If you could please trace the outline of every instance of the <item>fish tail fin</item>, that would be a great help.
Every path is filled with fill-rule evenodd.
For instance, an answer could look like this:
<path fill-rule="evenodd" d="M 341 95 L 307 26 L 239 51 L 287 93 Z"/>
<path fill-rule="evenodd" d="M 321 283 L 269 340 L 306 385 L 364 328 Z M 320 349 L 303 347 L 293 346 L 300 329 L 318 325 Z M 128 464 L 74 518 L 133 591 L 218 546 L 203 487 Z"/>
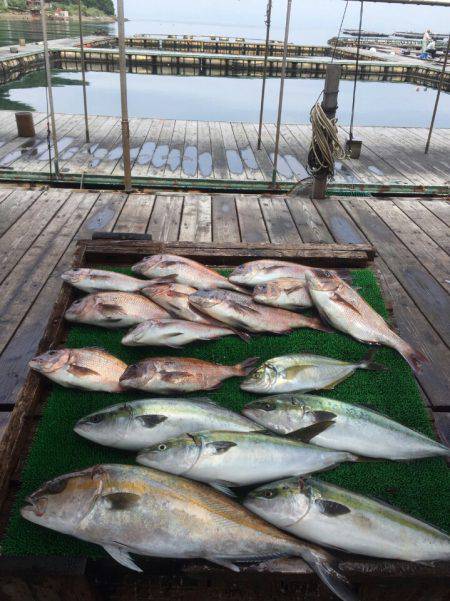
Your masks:
<path fill-rule="evenodd" d="M 388 369 L 385 365 L 375 362 L 375 356 L 377 352 L 377 349 L 371 349 L 363 358 L 359 366 L 362 369 L 373 371 L 388 371 Z"/>
<path fill-rule="evenodd" d="M 253 357 L 247 359 L 240 363 L 236 364 L 233 368 L 237 376 L 247 376 L 255 367 L 260 360 L 260 357 Z"/>
<path fill-rule="evenodd" d="M 337 597 L 343 601 L 357 601 L 358 597 L 353 589 L 351 584 L 344 574 L 339 570 L 339 566 L 336 558 L 319 547 L 311 546 L 307 546 L 301 554 L 301 556 L 315 572 L 322 581 Z"/>
<path fill-rule="evenodd" d="M 429 362 L 428 358 L 424 354 L 419 351 L 414 350 L 410 345 L 406 344 L 398 349 L 400 353 L 408 363 L 415 374 L 420 372 L 424 364 L 428 364 Z"/>
<path fill-rule="evenodd" d="M 252 338 L 250 334 L 241 330 L 236 329 L 230 326 L 225 326 L 227 327 L 227 329 L 231 330 L 234 334 L 246 342 L 249 342 Z"/>

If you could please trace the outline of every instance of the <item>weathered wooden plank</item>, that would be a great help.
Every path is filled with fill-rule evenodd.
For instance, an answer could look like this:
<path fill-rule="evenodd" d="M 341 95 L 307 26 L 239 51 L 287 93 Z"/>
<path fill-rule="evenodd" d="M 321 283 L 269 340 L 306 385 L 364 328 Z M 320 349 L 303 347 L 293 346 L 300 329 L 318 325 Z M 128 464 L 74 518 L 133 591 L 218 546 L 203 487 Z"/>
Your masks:
<path fill-rule="evenodd" d="M 181 173 L 183 152 L 185 143 L 186 121 L 176 120 L 174 127 L 172 137 L 169 147 L 169 151 L 167 161 L 164 172 L 164 177 L 180 177 Z"/>
<path fill-rule="evenodd" d="M 443 222 L 430 211 L 425 204 L 420 203 L 420 199 L 396 198 L 392 199 L 396 206 L 401 210 L 413 221 L 437 244 L 447 253 L 450 253 L 450 232 Z"/>
<path fill-rule="evenodd" d="M 357 199 L 341 199 L 342 203 L 372 244 L 375 245 L 380 255 L 414 301 L 446 343 L 450 344 L 450 326 L 442 317 L 449 314 L 450 308 L 448 295 L 437 281 L 423 268 L 421 264 L 411 252 L 399 239 L 396 235 L 362 198 Z"/>
<path fill-rule="evenodd" d="M 160 119 L 153 119 L 147 134 L 146 138 L 143 143 L 132 169 L 132 175 L 140 177 L 147 175 L 148 169 L 157 146 L 163 123 Z"/>
<path fill-rule="evenodd" d="M 0 190 L 0 204 L 4 202 L 15 190 L 15 188 L 1 187 Z"/>
<path fill-rule="evenodd" d="M 230 172 L 228 166 L 222 134 L 220 127 L 220 122 L 209 122 L 209 126 L 211 143 L 211 149 L 213 164 L 213 171 L 216 179 L 230 179 Z"/>
<path fill-rule="evenodd" d="M 238 180 L 246 179 L 246 175 L 243 162 L 238 149 L 233 130 L 230 123 L 224 122 L 220 122 L 219 124 L 222 135 L 225 151 L 227 164 L 231 179 Z"/>
<path fill-rule="evenodd" d="M 0 442 L 3 437 L 3 435 L 9 422 L 10 417 L 10 413 L 8 412 L 0 412 Z"/>
<path fill-rule="evenodd" d="M 137 159 L 141 151 L 141 149 L 146 139 L 152 123 L 152 119 L 132 119 L 130 123 L 130 161 L 132 170 Z M 116 165 L 112 171 L 113 175 L 124 175 L 124 165 L 122 153 Z"/>
<path fill-rule="evenodd" d="M 215 243 L 230 242 L 240 242 L 241 239 L 235 201 L 235 197 L 231 195 L 212 195 L 212 212 L 213 240 Z"/>
<path fill-rule="evenodd" d="M 169 153 L 169 146 L 175 123 L 173 120 L 164 120 L 160 133 L 158 143 L 155 149 L 148 169 L 147 176 L 151 177 L 158 176 L 162 176 L 166 165 Z"/>
<path fill-rule="evenodd" d="M 450 228 L 450 202 L 443 200 L 423 200 L 423 205 L 427 208 L 444 223 Z"/>
<path fill-rule="evenodd" d="M 114 232 L 141 233 L 145 233 L 146 232 L 151 213 L 153 208 L 155 197 L 154 195 L 146 194 L 129 194 L 125 204 L 114 228 Z"/>
<path fill-rule="evenodd" d="M 197 125 L 198 129 L 198 173 L 197 175 L 199 179 L 214 178 L 213 173 L 213 161 L 211 143 L 210 132 L 208 122 L 204 121 L 199 121 Z"/>
<path fill-rule="evenodd" d="M 107 175 L 114 174 L 119 175 L 123 174 L 123 157 L 122 134 L 121 128 L 114 133 L 118 134 L 112 138 L 105 147 L 107 148 L 107 152 L 95 169 L 95 173 Z M 135 139 L 144 137 L 139 133 L 142 128 L 146 129 L 148 126 L 146 120 L 131 119 L 129 124 L 130 138 L 130 143 L 133 144 Z M 130 150 L 130 155 L 131 163 L 134 161 Z M 134 149 L 135 157 L 138 153 L 138 149 Z"/>
<path fill-rule="evenodd" d="M 242 126 L 249 142 L 252 152 L 263 175 L 263 180 L 270 181 L 272 177 L 273 163 L 271 158 L 266 150 L 265 146 L 262 143 L 260 149 L 258 149 L 258 132 L 254 125 L 250 123 L 243 123 Z"/>
<path fill-rule="evenodd" d="M 186 125 L 185 142 L 182 157 L 181 173 L 182 177 L 196 178 L 198 170 L 198 127 L 196 121 L 188 121 Z"/>
<path fill-rule="evenodd" d="M 33 356 L 42 336 L 54 302 L 61 288 L 61 282 L 60 275 L 72 265 L 76 239 L 89 238 L 94 231 L 111 231 L 115 223 L 126 198 L 126 194 L 118 193 L 104 193 L 100 195 L 91 193 L 90 197 L 94 203 L 90 211 L 60 260 L 34 302 L 8 345 L 0 356 L 0 389 L 2 393 L 0 399 L 13 403 L 16 398 L 28 370 L 28 362 Z"/>
<path fill-rule="evenodd" d="M 277 168 L 277 178 L 282 181 L 290 181 L 294 179 L 297 179 L 291 168 L 285 159 L 282 152 L 280 152 L 278 157 Z M 275 142 L 269 131 L 269 127 L 263 126 L 261 141 L 269 158 L 273 166 L 274 158 Z M 280 139 L 280 147 L 283 146 Z M 256 134 L 256 125 L 254 129 Z M 271 172 L 270 177 L 273 176 Z"/>
<path fill-rule="evenodd" d="M 29 190 L 17 189 L 11 193 L 6 195 L 0 205 L 0 237 L 23 215 L 42 193 L 42 190 Z"/>
<path fill-rule="evenodd" d="M 448 446 L 450 446 L 450 412 L 434 412 L 433 416 L 436 429 L 441 441 Z"/>
<path fill-rule="evenodd" d="M 285 197 L 286 203 L 303 241 L 306 242 L 321 242 L 332 243 L 333 239 L 325 223 L 309 197 L 294 195 Z"/>
<path fill-rule="evenodd" d="M 188 194 L 184 198 L 184 202 L 179 234 L 179 241 L 211 242 L 212 238 L 212 225 L 211 202 L 211 197 L 207 195 Z"/>
<path fill-rule="evenodd" d="M 152 236 L 154 241 L 168 242 L 178 240 L 179 230 L 183 205 L 183 196 L 179 195 L 175 196 L 169 196 L 157 195 L 152 213 L 147 230 Z"/>
<path fill-rule="evenodd" d="M 448 268 L 449 264 L 448 259 L 448 255 L 404 213 L 390 200 L 371 199 L 367 199 L 368 204 L 383 220 L 395 233 L 398 237 L 438 282 L 450 293 L 450 285 L 445 281 L 449 276 Z"/>
<path fill-rule="evenodd" d="M 3 281 L 21 258 L 27 251 L 33 242 L 47 225 L 68 199 L 70 195 L 70 191 L 62 190 L 50 190 L 43 193 L 36 191 L 36 198 L 34 202 L 31 206 L 0 239 L 0 282 Z"/>
<path fill-rule="evenodd" d="M 249 243 L 264 243 L 270 241 L 262 214 L 258 196 L 248 195 L 238 195 L 235 199 L 242 241 Z"/>
<path fill-rule="evenodd" d="M 244 166 L 247 179 L 252 180 L 263 180 L 264 178 L 250 144 L 244 129 L 242 123 L 231 123 L 231 125 L 239 153 Z"/>
<path fill-rule="evenodd" d="M 271 243 L 278 244 L 293 243 L 302 241 L 291 215 L 284 199 L 279 197 L 260 197 L 260 204 L 263 215 Z"/>
<path fill-rule="evenodd" d="M 2 352 L 25 315 L 34 299 L 45 284 L 52 271 L 60 259 L 95 200 L 95 195 L 74 193 L 69 196 L 68 200 L 19 262 L 2 284 L 2 292 L 0 300 L 0 352 Z"/>
<path fill-rule="evenodd" d="M 280 155 L 279 159 L 282 158 L 288 165 L 295 177 L 300 180 L 308 177 L 308 174 L 303 163 L 305 157 L 303 151 L 299 147 L 298 143 L 296 143 L 292 136 L 289 136 L 289 130 L 284 130 L 289 140 L 289 142 L 285 136 L 282 129 L 280 132 L 280 136 L 279 151 Z M 272 124 L 263 125 L 275 144 L 276 130 L 276 126 Z M 293 145 L 289 143 L 293 141 Z"/>

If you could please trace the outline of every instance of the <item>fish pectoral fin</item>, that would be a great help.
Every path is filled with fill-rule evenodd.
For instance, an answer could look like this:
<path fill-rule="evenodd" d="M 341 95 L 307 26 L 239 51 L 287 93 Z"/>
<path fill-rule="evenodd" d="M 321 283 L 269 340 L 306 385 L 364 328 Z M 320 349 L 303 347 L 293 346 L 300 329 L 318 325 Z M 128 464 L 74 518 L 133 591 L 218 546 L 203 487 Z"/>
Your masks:
<path fill-rule="evenodd" d="M 301 283 L 285 289 L 285 292 L 288 294 L 301 290 L 306 288 L 306 285 Z"/>
<path fill-rule="evenodd" d="M 153 414 L 148 415 L 142 415 L 135 418 L 143 427 L 148 428 L 152 428 L 163 422 L 167 420 L 167 416 L 163 415 Z"/>
<path fill-rule="evenodd" d="M 335 423 L 334 421 L 330 420 L 325 420 L 304 428 L 288 433 L 287 437 L 307 443 L 309 442 L 316 436 L 323 432 Z"/>
<path fill-rule="evenodd" d="M 188 372 L 179 372 L 175 371 L 171 372 L 164 371 L 160 371 L 159 373 L 161 377 L 161 379 L 165 382 L 172 383 L 176 383 L 183 379 L 192 377 L 190 376 L 192 375 Z"/>
<path fill-rule="evenodd" d="M 111 316 L 112 317 L 118 314 L 121 315 L 126 315 L 126 312 L 121 305 L 105 303 L 98 303 L 98 307 L 106 318 L 107 317 Z"/>
<path fill-rule="evenodd" d="M 360 310 L 358 308 L 355 304 L 350 301 L 346 299 L 337 292 L 334 292 L 333 296 L 332 294 L 331 300 L 337 303 L 345 306 L 349 308 L 359 314 L 361 314 Z"/>
<path fill-rule="evenodd" d="M 139 503 L 140 499 L 140 495 L 132 493 L 126 492 L 119 492 L 115 493 L 110 493 L 101 496 L 108 503 L 110 511 L 111 510 L 121 511 L 130 509 L 134 506 Z"/>
<path fill-rule="evenodd" d="M 318 410 L 320 411 L 314 411 L 310 412 L 311 414 L 317 422 L 328 421 L 329 421 L 333 420 L 337 418 L 337 414 L 334 413 L 330 411 L 322 410 Z"/>
<path fill-rule="evenodd" d="M 231 562 L 224 559 L 223 558 L 211 557 L 207 556 L 209 557 L 204 558 L 211 562 L 231 570 L 235 572 L 240 572 L 240 568 L 236 565 Z"/>
<path fill-rule="evenodd" d="M 159 263 L 159 267 L 170 267 L 177 266 L 182 262 L 178 261 L 172 260 L 167 260 Z"/>
<path fill-rule="evenodd" d="M 325 515 L 330 517 L 334 517 L 347 514 L 352 511 L 346 506 L 342 504 L 337 502 L 324 499 L 316 499 L 315 504 L 318 508 L 321 513 Z"/>
<path fill-rule="evenodd" d="M 237 496 L 229 487 L 230 483 L 221 481 L 210 481 L 209 485 L 220 492 L 230 497 L 236 498 Z"/>
<path fill-rule="evenodd" d="M 67 369 L 67 370 L 70 374 L 75 376 L 77 377 L 98 376 L 100 375 L 97 371 L 81 366 L 75 364 L 71 364 Z"/>
<path fill-rule="evenodd" d="M 237 446 L 237 444 L 233 442 L 227 441 L 215 441 L 205 444 L 206 448 L 211 451 L 216 455 L 220 455 L 225 453 L 231 448 Z"/>
<path fill-rule="evenodd" d="M 122 565 L 134 571 L 142 573 L 143 571 L 134 561 L 130 556 L 128 551 L 123 547 L 118 546 L 114 545 L 104 545 L 103 547 L 108 554 L 115 560 Z"/>
<path fill-rule="evenodd" d="M 247 305 L 236 302 L 231 302 L 230 300 L 230 307 L 243 314 L 259 314 L 259 311 L 256 309 Z"/>

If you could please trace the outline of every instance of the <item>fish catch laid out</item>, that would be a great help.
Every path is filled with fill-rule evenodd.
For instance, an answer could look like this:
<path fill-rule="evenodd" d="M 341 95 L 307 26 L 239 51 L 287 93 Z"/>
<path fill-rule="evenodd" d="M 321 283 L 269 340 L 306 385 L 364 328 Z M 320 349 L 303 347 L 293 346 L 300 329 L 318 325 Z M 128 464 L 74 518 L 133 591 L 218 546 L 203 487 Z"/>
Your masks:
<path fill-rule="evenodd" d="M 40 373 L 61 386 L 83 389 L 92 391 L 119 392 L 124 391 L 118 380 L 127 368 L 126 364 L 102 349 L 92 348 L 81 348 L 79 349 L 65 349 L 51 350 L 31 360 L 29 364 L 30 368 Z"/>
<path fill-rule="evenodd" d="M 79 420 L 74 427 L 76 433 L 89 440 L 110 447 L 133 451 L 137 451 L 149 446 L 163 442 L 170 438 L 182 435 L 186 432 L 195 433 L 204 430 L 224 430 L 241 432 L 260 431 L 263 427 L 247 418 L 226 408 L 207 398 L 152 398 L 114 405 L 91 414 Z"/>
<path fill-rule="evenodd" d="M 309 291 L 315 305 L 324 319 L 335 328 L 364 343 L 382 345 L 393 348 L 401 354 L 415 372 L 420 371 L 421 365 L 428 361 L 422 353 L 416 351 L 393 331 L 389 327 L 385 321 L 357 292 L 339 278 L 328 272 L 320 274 L 311 273 L 307 275 Z"/>
<path fill-rule="evenodd" d="M 242 290 L 240 288 L 218 273 L 202 264 L 182 256 L 166 254 L 161 255 L 155 255 L 145 258 L 141 261 L 132 267 L 133 272 L 148 278 L 165 278 L 179 284 L 192 287 L 198 289 L 207 289 L 224 288 L 234 290 Z"/>
<path fill-rule="evenodd" d="M 253 300 L 258 303 L 289 310 L 296 310 L 309 308 L 313 306 L 307 283 L 304 281 L 292 278 L 282 278 L 255 286 L 253 293 Z"/>
<path fill-rule="evenodd" d="M 355 601 L 354 596 L 345 577 L 339 572 L 337 562 L 329 553 L 310 543 L 305 543 L 271 526 L 242 506 L 207 486 L 158 471 L 138 466 L 118 465 L 99 465 L 82 471 L 58 477 L 48 482 L 26 499 L 26 505 L 21 508 L 21 515 L 32 523 L 100 545 L 119 563 L 138 572 L 142 571 L 129 554 L 168 558 L 201 558 L 239 572 L 238 563 L 258 563 L 265 560 L 284 557 L 299 557 L 306 561 L 328 587 L 343 601 Z"/>
<path fill-rule="evenodd" d="M 225 326 L 218 326 L 205 323 L 197 323 L 180 319 L 169 319 L 159 319 L 149 320 L 140 324 L 128 332 L 122 340 L 122 344 L 126 346 L 164 346 L 172 348 L 179 348 L 196 341 L 201 341 L 214 340 L 235 334 L 234 330 L 230 329 Z"/>
<path fill-rule="evenodd" d="M 217 487 L 235 487 L 251 485 L 293 475 L 303 475 L 331 468 L 343 462 L 359 461 L 357 457 L 351 453 L 331 450 L 315 446 L 291 439 L 258 432 L 247 432 L 210 431 L 194 434 L 186 434 L 140 451 L 136 460 L 143 465 L 208 483 Z"/>
<path fill-rule="evenodd" d="M 277 434 L 308 433 L 313 444 L 337 450 L 345 450 L 361 456 L 394 460 L 408 460 L 436 456 L 450 456 L 449 448 L 363 405 L 354 405 L 334 399 L 310 395 L 286 394 L 257 399 L 247 404 L 242 411 L 244 415 Z"/>
<path fill-rule="evenodd" d="M 71 322 L 97 326 L 113 329 L 133 326 L 150 319 L 166 318 L 170 317 L 169 313 L 149 299 L 139 294 L 124 292 L 102 292 L 86 296 L 74 302 L 65 313 L 65 318 Z"/>
<path fill-rule="evenodd" d="M 282 278 L 291 278 L 305 282 L 307 273 L 318 272 L 320 269 L 302 265 L 292 262 L 279 260 L 263 259 L 245 263 L 235 268 L 230 275 L 229 279 L 232 283 L 252 287 Z"/>
<path fill-rule="evenodd" d="M 121 385 L 127 388 L 139 389 L 144 391 L 165 394 L 180 392 L 186 393 L 207 390 L 217 389 L 225 379 L 245 376 L 252 370 L 259 359 L 255 358 L 250 358 L 236 365 L 221 365 L 193 358 L 177 357 L 162 357 L 160 358 L 150 358 L 129 366 L 120 378 Z"/>
<path fill-rule="evenodd" d="M 338 384 L 349 377 L 358 369 L 378 371 L 385 371 L 386 367 L 374 362 L 374 351 L 370 351 L 360 362 L 356 363 L 343 361 L 329 357 L 310 354 L 293 354 L 272 358 L 266 361 L 257 369 L 252 372 L 241 384 L 241 389 L 250 392 L 261 394 L 298 392 L 324 389 L 328 390 L 332 389 Z"/>
<path fill-rule="evenodd" d="M 244 502 L 246 507 L 272 524 L 302 539 L 345 551 L 369 556 L 410 561 L 450 560 L 450 537 L 443 532 L 384 503 L 344 489 L 332 484 L 309 478 L 305 479 L 295 477 L 286 480 L 265 485 L 249 493 Z"/>
<path fill-rule="evenodd" d="M 65 272 L 60 276 L 64 281 L 81 290 L 88 293 L 93 293 L 103 291 L 137 292 L 148 285 L 148 281 L 139 279 L 120 273 L 105 270 L 86 268 L 73 268 Z"/>
<path fill-rule="evenodd" d="M 201 313 L 189 304 L 189 297 L 198 290 L 189 286 L 173 283 L 149 283 L 149 285 L 142 290 L 142 293 L 167 311 L 173 316 L 188 321 L 200 323 L 211 323 L 211 320 L 206 315 Z"/>
<path fill-rule="evenodd" d="M 216 320 L 235 328 L 240 328 L 254 333 L 263 332 L 271 332 L 279 334 L 288 333 L 294 329 L 304 327 L 329 332 L 330 328 L 317 317 L 310 317 L 294 312 L 255 303 L 252 298 L 246 295 L 226 290 L 200 290 L 189 297 L 190 304 L 203 313 Z"/>

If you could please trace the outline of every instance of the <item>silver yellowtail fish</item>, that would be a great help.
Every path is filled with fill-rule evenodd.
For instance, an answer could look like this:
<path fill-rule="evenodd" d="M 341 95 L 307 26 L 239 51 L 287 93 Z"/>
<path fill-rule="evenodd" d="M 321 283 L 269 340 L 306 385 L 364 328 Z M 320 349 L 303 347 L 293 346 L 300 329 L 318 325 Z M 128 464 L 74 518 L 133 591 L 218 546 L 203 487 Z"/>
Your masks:
<path fill-rule="evenodd" d="M 254 367 L 259 358 L 250 358 L 238 364 L 231 366 L 213 363 L 194 358 L 178 357 L 157 357 L 144 360 L 128 367 L 119 380 L 122 386 L 156 393 L 167 394 L 182 392 L 188 393 L 203 390 L 210 390 L 218 388 L 224 380 L 233 377 L 241 377 L 247 375 Z"/>
<path fill-rule="evenodd" d="M 180 319 L 170 319 L 159 319 L 149 320 L 140 324 L 128 332 L 122 340 L 122 344 L 129 346 L 165 346 L 173 348 L 178 348 L 195 341 L 204 340 L 214 340 L 226 336 L 233 335 L 234 331 L 224 326 L 219 326 L 202 323 L 196 323 Z"/>
<path fill-rule="evenodd" d="M 204 430 L 219 429 L 243 432 L 263 430 L 262 426 L 222 406 L 207 398 L 196 399 L 170 398 L 153 398 L 118 404 L 91 414 L 79 420 L 74 429 L 76 433 L 92 441 L 106 446 L 135 451 L 163 442 L 170 438 L 178 436 L 187 432 L 194 433 Z"/>
<path fill-rule="evenodd" d="M 92 348 L 82 348 L 78 349 L 61 349 L 49 351 L 33 359 L 29 364 L 32 369 L 44 375 L 51 380 L 65 387 L 72 387 L 94 391 L 119 392 L 123 390 L 119 380 L 126 369 L 126 364 L 102 349 Z"/>
<path fill-rule="evenodd" d="M 450 449 L 443 445 L 377 412 L 363 406 L 350 404 L 337 400 L 311 395 L 288 394 L 262 398 L 248 403 L 242 411 L 244 415 L 278 434 L 289 434 L 297 431 L 299 436 L 306 435 L 313 444 L 339 450 L 345 450 L 363 456 L 396 460 L 404 460 L 436 456 L 450 456 Z"/>
<path fill-rule="evenodd" d="M 333 389 L 336 385 L 349 377 L 358 369 L 364 369 L 378 371 L 384 371 L 386 368 L 373 362 L 373 351 L 370 351 L 360 362 L 354 363 L 342 361 L 334 358 L 310 354 L 291 354 L 273 358 L 266 361 L 247 378 L 241 384 L 241 388 L 247 391 L 261 394 L 317 390 L 322 389 Z"/>
<path fill-rule="evenodd" d="M 65 317 L 68 321 L 99 326 L 112 329 L 132 326 L 147 320 L 155 318 L 167 318 L 171 316 L 162 308 L 147 298 L 139 294 L 124 292 L 103 292 L 89 295 L 74 302 L 65 313 Z"/>
<path fill-rule="evenodd" d="M 313 479 L 291 478 L 290 479 L 266 485 L 250 493 L 244 502 L 245 506 L 269 522 L 286 531 L 301 538 L 349 552 L 377 557 L 413 561 L 450 560 L 450 537 L 443 532 L 386 504 L 339 487 L 335 485 Z"/>
<path fill-rule="evenodd" d="M 143 450 L 138 454 L 137 461 L 144 465 L 218 486 L 236 487 L 256 484 L 291 475 L 302 475 L 330 468 L 347 461 L 358 461 L 357 457 L 350 453 L 330 450 L 281 437 L 255 432 L 244 433 L 240 432 L 212 431 L 180 436 Z"/>
<path fill-rule="evenodd" d="M 426 357 L 413 349 L 410 345 L 391 330 L 383 318 L 354 290 L 346 283 L 326 272 L 322 274 L 308 274 L 307 279 L 310 293 L 315 305 L 324 319 L 334 327 L 360 341 L 371 344 L 378 344 L 394 348 L 405 358 L 415 372 L 419 371 L 422 363 L 427 362 Z"/>
<path fill-rule="evenodd" d="M 235 268 L 228 279 L 235 284 L 240 284 L 253 287 L 260 284 L 264 284 L 270 281 L 282 278 L 293 278 L 305 282 L 306 274 L 312 272 L 321 271 L 316 268 L 282 260 L 263 259 L 245 263 Z"/>
<path fill-rule="evenodd" d="M 255 302 L 290 310 L 305 309 L 313 306 L 312 300 L 309 291 L 308 287 L 305 281 L 292 278 L 281 278 L 266 283 L 255 286 L 253 293 L 253 299 Z"/>
<path fill-rule="evenodd" d="M 90 293 L 102 291 L 113 291 L 136 292 L 149 285 L 148 281 L 139 279 L 123 274 L 105 270 L 85 268 L 73 268 L 63 273 L 61 276 L 64 281 L 81 290 Z"/>
<path fill-rule="evenodd" d="M 147 556 L 169 558 L 201 558 L 239 572 L 235 562 L 258 562 L 269 559 L 293 556 L 302 558 L 313 568 L 321 579 L 344 601 L 355 600 L 347 581 L 339 571 L 333 558 L 323 550 L 309 543 L 304 543 L 269 525 L 237 503 L 206 486 L 158 471 L 137 466 L 119 465 L 99 465 L 82 471 L 58 477 L 48 482 L 26 499 L 26 504 L 21 510 L 21 515 L 32 523 L 100 545 L 117 561 L 130 569 L 142 572 L 129 553 Z"/>
<path fill-rule="evenodd" d="M 331 331 L 318 317 L 310 317 L 297 313 L 256 303 L 247 295 L 225 290 L 200 290 L 189 297 L 189 301 L 195 308 L 216 320 L 236 328 L 242 328 L 251 332 L 264 332 L 287 333 L 296 328 L 306 327 L 323 331 Z"/>
<path fill-rule="evenodd" d="M 133 272 L 140 274 L 148 278 L 159 278 L 163 277 L 176 283 L 185 285 L 198 289 L 203 289 L 224 288 L 236 290 L 241 289 L 223 276 L 202 264 L 182 256 L 166 254 L 154 255 L 146 258 L 132 267 Z"/>

